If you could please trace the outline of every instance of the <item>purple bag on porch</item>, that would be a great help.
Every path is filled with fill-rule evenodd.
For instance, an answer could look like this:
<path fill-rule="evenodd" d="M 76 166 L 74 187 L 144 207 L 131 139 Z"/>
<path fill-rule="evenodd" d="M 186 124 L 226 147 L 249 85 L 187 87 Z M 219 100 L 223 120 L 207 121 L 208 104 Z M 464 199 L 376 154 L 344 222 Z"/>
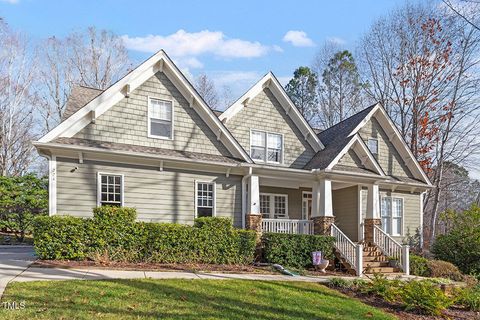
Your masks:
<path fill-rule="evenodd" d="M 312 252 L 312 264 L 315 266 L 317 266 L 321 264 L 323 259 L 322 258 L 322 252 L 320 251 L 314 251 L 316 252 Z"/>

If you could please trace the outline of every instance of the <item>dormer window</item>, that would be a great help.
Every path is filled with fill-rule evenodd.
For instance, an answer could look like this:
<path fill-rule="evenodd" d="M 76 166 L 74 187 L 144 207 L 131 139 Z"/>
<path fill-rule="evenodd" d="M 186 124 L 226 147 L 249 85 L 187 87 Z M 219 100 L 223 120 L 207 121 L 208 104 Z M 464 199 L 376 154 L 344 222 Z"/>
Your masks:
<path fill-rule="evenodd" d="M 169 139 L 173 139 L 173 101 L 164 100 L 153 98 L 148 98 L 148 136 L 154 138 Z"/>
<path fill-rule="evenodd" d="M 283 155 L 283 136 L 280 134 L 256 130 L 251 130 L 251 150 L 250 154 L 252 159 L 259 162 L 273 163 L 278 164 L 282 163 Z"/>
<path fill-rule="evenodd" d="M 378 156 L 378 139 L 373 138 L 369 138 L 367 144 L 367 146 L 371 153 L 376 157 Z"/>

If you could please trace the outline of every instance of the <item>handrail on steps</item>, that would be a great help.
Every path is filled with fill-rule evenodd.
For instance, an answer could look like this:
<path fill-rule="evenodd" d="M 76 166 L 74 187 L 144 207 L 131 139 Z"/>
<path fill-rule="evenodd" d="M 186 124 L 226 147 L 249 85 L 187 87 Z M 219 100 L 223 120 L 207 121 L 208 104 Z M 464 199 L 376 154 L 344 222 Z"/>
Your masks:
<path fill-rule="evenodd" d="M 373 235 L 375 245 L 377 245 L 387 257 L 395 259 L 399 261 L 399 266 L 406 275 L 409 275 L 409 245 L 402 245 L 394 239 L 388 234 L 379 227 L 375 225 Z"/>
<path fill-rule="evenodd" d="M 346 260 L 355 271 L 357 276 L 361 276 L 363 272 L 363 246 L 360 244 L 356 244 L 352 241 L 333 223 L 331 226 L 331 234 L 335 239 L 335 247 L 339 252 L 342 257 Z"/>

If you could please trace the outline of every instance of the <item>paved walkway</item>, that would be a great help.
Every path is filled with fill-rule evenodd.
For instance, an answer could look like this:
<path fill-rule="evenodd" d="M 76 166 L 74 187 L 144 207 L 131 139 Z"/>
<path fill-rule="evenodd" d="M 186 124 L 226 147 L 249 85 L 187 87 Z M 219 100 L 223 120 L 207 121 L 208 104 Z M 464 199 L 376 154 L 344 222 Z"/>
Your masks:
<path fill-rule="evenodd" d="M 32 247 L 24 246 L 0 246 L 0 297 L 1 297 L 5 288 L 8 283 L 28 268 L 28 267 L 36 258 Z"/>

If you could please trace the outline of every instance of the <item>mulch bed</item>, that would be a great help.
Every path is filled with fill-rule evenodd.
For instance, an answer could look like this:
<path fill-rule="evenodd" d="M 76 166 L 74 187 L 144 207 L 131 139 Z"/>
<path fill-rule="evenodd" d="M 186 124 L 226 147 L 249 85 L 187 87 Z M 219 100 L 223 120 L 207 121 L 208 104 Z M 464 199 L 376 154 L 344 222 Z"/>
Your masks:
<path fill-rule="evenodd" d="M 236 273 L 249 273 L 272 274 L 278 274 L 278 272 L 273 270 L 271 266 L 237 265 L 198 264 L 170 264 L 148 263 L 137 263 L 115 262 L 102 263 L 88 260 L 79 261 L 61 260 L 36 260 L 31 267 L 58 268 L 95 268 L 104 269 L 127 270 L 156 271 L 164 271 L 211 272 Z M 346 274 L 332 271 L 328 271 L 325 273 L 318 272 L 312 269 L 313 270 L 305 270 L 302 275 L 317 276 L 346 276 Z"/>
<path fill-rule="evenodd" d="M 366 304 L 383 310 L 394 315 L 400 319 L 415 320 L 451 319 L 466 320 L 471 320 L 480 319 L 480 313 L 463 309 L 462 308 L 452 307 L 443 312 L 442 316 L 430 316 L 417 313 L 413 311 L 405 311 L 403 307 L 399 304 L 387 302 L 376 296 L 362 293 L 349 288 L 334 288 L 337 290 L 345 294 L 350 297 L 358 299 Z"/>

